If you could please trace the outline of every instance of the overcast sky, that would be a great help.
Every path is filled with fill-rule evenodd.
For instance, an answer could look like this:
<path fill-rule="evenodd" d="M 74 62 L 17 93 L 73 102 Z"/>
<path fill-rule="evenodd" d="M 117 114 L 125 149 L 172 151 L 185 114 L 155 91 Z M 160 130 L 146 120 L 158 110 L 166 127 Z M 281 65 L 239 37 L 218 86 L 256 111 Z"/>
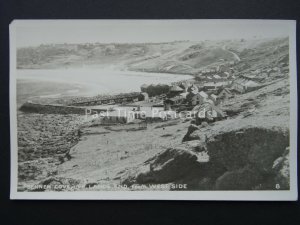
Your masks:
<path fill-rule="evenodd" d="M 125 43 L 158 42 L 166 42 L 178 40 L 182 40 L 199 41 L 208 39 L 213 40 L 219 39 L 252 38 L 255 36 L 258 38 L 263 37 L 279 37 L 288 36 L 289 32 L 289 27 L 287 21 L 265 21 L 259 20 L 255 21 L 243 20 L 160 20 L 69 20 L 58 21 L 52 20 L 37 21 L 31 20 L 19 20 L 14 23 L 17 35 L 16 40 L 17 47 L 36 46 L 41 44 L 60 43 L 114 43 L 112 42 Z"/>

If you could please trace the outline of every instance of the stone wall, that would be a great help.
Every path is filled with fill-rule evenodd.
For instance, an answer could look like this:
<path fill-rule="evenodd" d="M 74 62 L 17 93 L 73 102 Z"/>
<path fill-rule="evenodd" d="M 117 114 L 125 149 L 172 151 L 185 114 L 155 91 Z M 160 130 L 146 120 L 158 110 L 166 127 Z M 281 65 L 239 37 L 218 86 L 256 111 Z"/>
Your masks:
<path fill-rule="evenodd" d="M 20 108 L 21 111 L 29 113 L 51 114 L 80 114 L 85 115 L 86 111 L 86 109 L 85 108 L 69 106 L 60 105 L 40 104 L 28 102 L 26 103 L 24 103 Z"/>

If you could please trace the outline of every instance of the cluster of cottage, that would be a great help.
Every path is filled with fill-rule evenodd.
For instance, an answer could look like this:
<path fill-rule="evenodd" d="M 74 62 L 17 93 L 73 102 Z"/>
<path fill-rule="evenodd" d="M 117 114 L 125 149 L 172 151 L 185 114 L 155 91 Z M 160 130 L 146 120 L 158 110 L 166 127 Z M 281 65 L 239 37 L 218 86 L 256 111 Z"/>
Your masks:
<path fill-rule="evenodd" d="M 210 122 L 226 118 L 226 113 L 222 111 L 222 105 L 227 99 L 232 98 L 236 95 L 255 90 L 262 87 L 264 82 L 270 77 L 282 76 L 288 74 L 288 65 L 284 65 L 278 64 L 280 67 L 257 68 L 254 70 L 248 70 L 246 74 L 237 73 L 234 69 L 235 62 L 233 62 L 202 70 L 194 79 L 174 83 L 170 86 L 166 85 L 148 85 L 152 88 L 147 88 L 145 84 L 141 88 L 142 92 L 138 92 L 122 94 L 110 96 L 96 96 L 92 98 L 75 99 L 69 105 L 84 106 L 95 106 L 105 104 L 109 104 L 113 105 L 121 103 L 120 107 L 129 107 L 125 112 L 133 112 L 131 116 L 129 113 L 121 117 L 125 119 L 125 123 L 129 122 L 137 118 L 142 112 L 141 107 L 149 108 L 150 115 L 155 107 L 161 107 L 161 111 L 183 112 L 185 111 L 192 112 L 196 117 L 196 123 L 200 125 L 203 121 Z M 103 120 L 110 119 L 115 122 L 120 122 L 120 116 L 110 113 L 110 116 L 103 117 Z M 147 89 L 152 91 L 147 94 Z"/>
<path fill-rule="evenodd" d="M 235 77 L 233 69 L 230 64 L 228 65 L 221 65 L 215 68 L 203 70 L 194 79 L 173 83 L 163 94 L 155 94 L 150 97 L 145 91 L 147 88 L 145 84 L 140 89 L 145 92 L 124 94 L 106 97 L 98 97 L 94 99 L 90 99 L 83 101 L 77 101 L 74 105 L 94 105 L 122 103 L 122 108 L 129 106 L 130 109 L 126 109 L 127 114 L 120 116 L 111 112 L 109 116 L 102 117 L 103 121 L 108 120 L 114 122 L 120 122 L 120 117 L 125 118 L 126 122 L 130 122 L 135 119 L 142 118 L 142 112 L 141 107 L 150 109 L 146 116 L 149 120 L 149 115 L 153 115 L 153 109 L 156 107 L 164 107 L 160 109 L 163 112 L 181 112 L 188 111 L 195 115 L 196 123 L 200 124 L 203 122 L 211 122 L 226 118 L 226 113 L 222 111 L 222 103 L 228 99 L 233 97 L 237 94 L 239 94 L 254 90 L 262 86 L 261 84 L 252 79 L 243 76 Z M 159 118 L 168 117 L 161 113 L 155 117 Z M 162 86 L 157 85 L 158 92 L 162 92 Z M 155 85 L 150 85 L 150 87 L 155 87 Z"/>
<path fill-rule="evenodd" d="M 196 123 L 215 121 L 226 117 L 226 115 L 218 106 L 225 100 L 234 96 L 230 89 L 226 87 L 222 87 L 215 90 L 205 91 L 202 88 L 195 84 L 190 85 L 186 82 L 179 85 L 174 85 L 171 87 L 169 92 L 164 100 L 164 110 L 173 110 L 178 111 L 191 110 L 192 112 L 196 112 Z"/>
<path fill-rule="evenodd" d="M 188 82 L 188 81 L 176 83 L 171 86 L 168 94 L 163 97 L 164 106 L 165 110 L 173 110 L 177 111 L 190 110 L 194 112 L 199 112 L 196 115 L 196 123 L 200 123 L 204 121 L 209 122 L 226 118 L 226 113 L 222 111 L 221 106 L 223 102 L 230 98 L 233 98 L 236 94 L 240 94 L 258 89 L 263 86 L 258 81 L 244 76 L 235 77 L 233 67 L 230 65 L 221 65 L 215 68 L 203 70 L 199 74 L 194 81 Z"/>

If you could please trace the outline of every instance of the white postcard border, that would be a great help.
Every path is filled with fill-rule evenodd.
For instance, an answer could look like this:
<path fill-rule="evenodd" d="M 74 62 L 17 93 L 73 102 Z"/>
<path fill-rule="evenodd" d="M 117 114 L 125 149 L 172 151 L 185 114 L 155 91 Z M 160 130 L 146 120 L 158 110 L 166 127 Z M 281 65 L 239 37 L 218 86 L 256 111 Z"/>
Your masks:
<path fill-rule="evenodd" d="M 269 201 L 273 200 L 280 201 L 294 201 L 298 199 L 297 189 L 297 98 L 296 45 L 296 21 L 290 20 L 191 20 L 195 22 L 201 22 L 228 23 L 242 22 L 247 23 L 257 22 L 274 24 L 275 23 L 283 24 L 289 27 L 290 67 L 290 157 L 290 191 L 282 191 L 278 190 L 274 191 L 96 191 L 56 192 L 17 192 L 18 159 L 17 148 L 17 125 L 16 86 L 16 27 L 20 24 L 27 24 L 34 23 L 34 24 L 51 22 L 52 23 L 60 23 L 68 22 L 71 20 L 14 20 L 10 25 L 10 89 L 9 93 L 10 97 L 10 124 L 11 146 L 11 188 L 10 199 L 49 199 L 54 200 L 58 199 L 83 200 L 169 200 L 234 200 L 239 201 L 243 200 L 260 201 L 264 200 Z M 83 23 L 102 21 L 117 21 L 115 20 L 75 20 L 76 23 Z M 136 20 L 121 20 L 134 22 Z M 177 20 L 167 20 L 176 23 Z"/>

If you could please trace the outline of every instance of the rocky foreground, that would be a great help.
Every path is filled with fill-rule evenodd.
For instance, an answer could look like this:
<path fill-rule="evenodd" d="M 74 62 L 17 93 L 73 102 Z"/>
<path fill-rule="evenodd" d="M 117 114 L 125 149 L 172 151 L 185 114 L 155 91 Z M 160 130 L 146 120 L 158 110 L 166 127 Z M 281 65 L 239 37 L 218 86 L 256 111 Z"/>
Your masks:
<path fill-rule="evenodd" d="M 286 90 L 290 87 L 286 78 L 250 93 L 237 96 L 224 103 L 223 108 L 231 115 L 228 119 L 209 124 L 203 123 L 197 127 L 192 120 L 181 119 L 149 124 L 146 129 L 137 124 L 105 126 L 91 123 L 79 126 L 80 120 L 76 119 L 71 115 L 42 115 L 34 114 L 21 120 L 20 127 L 29 125 L 36 128 L 31 130 L 30 135 L 21 135 L 19 139 L 19 190 L 28 191 L 52 191 L 51 187 L 59 187 L 58 191 L 89 190 L 119 190 L 123 188 L 127 190 L 153 190 L 151 185 L 160 184 L 186 184 L 186 190 L 282 190 L 289 189 L 289 94 Z M 168 190 L 178 190 L 166 185 Z M 73 124 L 68 129 L 65 124 Z M 25 140 L 30 136 L 35 140 Z M 31 184 L 40 186 L 27 187 Z"/>
<path fill-rule="evenodd" d="M 234 98 L 226 100 L 220 107 L 228 114 L 228 119 L 208 124 L 195 125 L 194 120 L 180 119 L 149 124 L 146 128 L 137 123 L 122 125 L 105 126 L 94 123 L 84 123 L 78 115 L 38 114 L 18 114 L 19 174 L 19 191 L 51 191 L 98 190 L 158 190 L 153 185 L 166 185 L 160 189 L 181 190 L 180 184 L 184 184 L 187 190 L 286 190 L 290 188 L 289 167 L 290 91 L 288 73 L 276 75 L 269 75 L 264 79 L 262 88 L 245 94 L 237 94 Z M 227 53 L 229 48 L 240 56 L 242 60 L 236 67 L 237 76 L 248 74 L 256 70 L 277 66 L 282 63 L 288 65 L 288 39 L 281 39 L 270 42 L 255 43 L 254 48 L 251 43 L 243 43 L 221 43 L 214 55 L 219 55 L 220 48 Z M 198 65 L 199 58 L 208 46 L 188 45 L 182 42 L 179 46 L 180 53 L 170 45 L 171 49 L 163 55 L 139 61 L 127 62 L 131 69 L 146 68 L 150 71 L 175 70 L 180 73 L 192 71 L 182 71 L 175 67 L 168 67 L 169 57 L 173 58 L 176 63 L 189 62 L 193 66 Z M 101 47 L 98 54 L 104 57 L 120 55 L 118 49 Z M 159 58 L 165 58 L 164 65 L 157 67 Z M 38 66 L 45 65 L 41 62 L 35 62 Z M 215 62 L 215 56 L 208 63 Z M 225 50 L 221 47 L 226 44 Z"/>
<path fill-rule="evenodd" d="M 56 166 L 64 162 L 68 157 L 68 153 L 71 147 L 78 143 L 80 135 L 79 127 L 82 122 L 84 120 L 77 115 L 39 114 L 35 114 L 18 112 L 18 163 L 19 161 L 18 173 L 19 183 L 28 182 L 54 175 Z"/>

